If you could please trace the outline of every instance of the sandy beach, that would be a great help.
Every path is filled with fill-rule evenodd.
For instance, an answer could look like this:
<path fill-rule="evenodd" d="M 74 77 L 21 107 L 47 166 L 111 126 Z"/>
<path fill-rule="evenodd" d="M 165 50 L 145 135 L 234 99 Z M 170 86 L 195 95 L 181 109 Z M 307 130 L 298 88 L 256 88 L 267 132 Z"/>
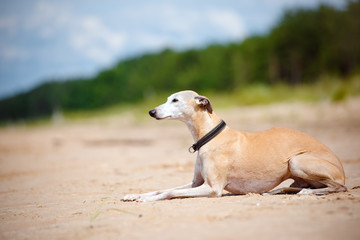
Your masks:
<path fill-rule="evenodd" d="M 145 113 L 141 120 L 131 114 L 123 114 L 35 126 L 11 126 L 0 128 L 0 239 L 278 239 L 360 239 L 360 98 L 353 98 L 339 103 L 280 103 L 264 106 L 235 107 L 217 110 L 215 101 L 213 104 L 215 111 L 233 128 L 245 131 L 257 131 L 279 126 L 293 128 L 309 134 L 327 145 L 341 160 L 345 169 L 348 192 L 320 196 L 310 195 L 288 195 L 262 196 L 258 194 L 232 195 L 225 192 L 221 198 L 198 198 L 178 199 L 144 203 L 132 202 L 122 202 L 120 198 L 129 193 L 140 193 L 183 185 L 191 181 L 196 155 L 188 153 L 188 148 L 194 142 L 184 123 L 173 121 L 154 121 Z M 291 184 L 289 179 L 282 186 Z"/>

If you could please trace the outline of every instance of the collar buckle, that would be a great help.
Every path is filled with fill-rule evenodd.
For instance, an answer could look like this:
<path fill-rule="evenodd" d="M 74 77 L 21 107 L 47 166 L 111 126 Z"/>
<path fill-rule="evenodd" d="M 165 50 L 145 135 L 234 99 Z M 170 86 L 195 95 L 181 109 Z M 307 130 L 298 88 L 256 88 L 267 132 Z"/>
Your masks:
<path fill-rule="evenodd" d="M 194 145 L 190 146 L 188 150 L 190 153 L 195 153 L 197 151 L 196 148 L 195 143 Z"/>

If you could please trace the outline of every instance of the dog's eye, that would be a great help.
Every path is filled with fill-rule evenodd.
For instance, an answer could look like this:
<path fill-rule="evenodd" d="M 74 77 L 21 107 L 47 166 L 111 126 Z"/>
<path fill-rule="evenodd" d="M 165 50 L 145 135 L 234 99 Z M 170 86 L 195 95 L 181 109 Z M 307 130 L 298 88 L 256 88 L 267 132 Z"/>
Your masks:
<path fill-rule="evenodd" d="M 175 97 L 172 101 L 173 103 L 178 102 L 178 99 L 176 98 Z"/>

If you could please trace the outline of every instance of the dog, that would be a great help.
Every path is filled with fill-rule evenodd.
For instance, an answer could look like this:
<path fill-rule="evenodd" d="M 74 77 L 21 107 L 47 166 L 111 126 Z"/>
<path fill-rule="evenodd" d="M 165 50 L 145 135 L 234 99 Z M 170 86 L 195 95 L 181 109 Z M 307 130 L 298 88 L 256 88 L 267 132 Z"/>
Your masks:
<path fill-rule="evenodd" d="M 144 202 L 187 197 L 218 197 L 222 195 L 224 189 L 233 194 L 245 194 L 249 193 L 270 194 L 289 193 L 322 195 L 332 193 L 346 191 L 345 182 L 345 174 L 340 160 L 324 145 L 312 137 L 295 130 L 284 128 L 272 128 L 265 131 L 250 133 L 231 129 L 216 115 L 208 98 L 191 91 L 181 91 L 168 97 L 167 102 L 150 111 L 150 116 L 158 120 L 169 119 L 175 119 L 184 122 L 190 130 L 195 142 L 201 142 L 201 146 L 195 144 L 188 150 L 198 151 L 195 166 L 193 180 L 186 185 L 170 189 L 141 194 L 129 194 L 124 197 L 122 201 L 137 201 Z M 288 187 L 270 191 L 286 179 L 294 179 L 293 183 Z M 204 144 L 204 137 L 208 136 Z"/>

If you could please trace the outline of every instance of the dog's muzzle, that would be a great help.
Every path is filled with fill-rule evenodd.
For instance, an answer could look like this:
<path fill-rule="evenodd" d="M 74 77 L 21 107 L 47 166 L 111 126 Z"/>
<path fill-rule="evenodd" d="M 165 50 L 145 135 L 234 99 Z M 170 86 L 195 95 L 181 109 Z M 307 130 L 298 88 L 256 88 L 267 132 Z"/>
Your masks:
<path fill-rule="evenodd" d="M 150 110 L 149 113 L 150 116 L 155 118 L 156 116 L 156 110 L 154 109 L 152 110 Z"/>

